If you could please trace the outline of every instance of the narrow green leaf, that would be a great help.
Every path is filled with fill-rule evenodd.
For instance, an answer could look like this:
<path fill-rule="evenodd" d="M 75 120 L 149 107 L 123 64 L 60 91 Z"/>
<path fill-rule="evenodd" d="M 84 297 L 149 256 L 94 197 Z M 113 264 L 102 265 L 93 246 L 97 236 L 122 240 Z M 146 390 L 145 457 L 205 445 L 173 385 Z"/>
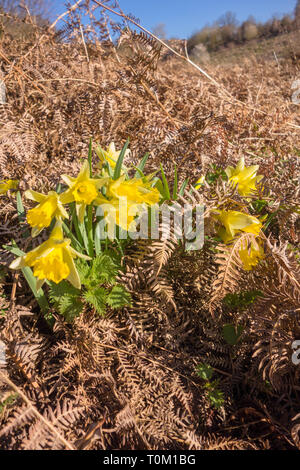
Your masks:
<path fill-rule="evenodd" d="M 136 168 L 137 171 L 136 172 L 134 177 L 137 178 L 141 176 L 143 176 L 143 171 L 146 163 L 148 159 L 150 154 L 147 152 L 141 160 L 139 164 Z"/>
<path fill-rule="evenodd" d="M 87 213 L 87 227 L 88 247 L 88 253 L 90 257 L 93 257 L 94 255 L 94 249 L 93 230 L 93 208 L 92 204 L 88 206 Z"/>
<path fill-rule="evenodd" d="M 173 196 L 173 200 L 176 200 L 177 198 L 178 182 L 178 178 L 177 167 L 175 163 L 174 165 L 174 179 Z"/>
<path fill-rule="evenodd" d="M 79 223 L 78 218 L 76 212 L 76 206 L 74 202 L 70 204 L 71 218 L 71 222 L 74 226 L 78 242 L 79 242 L 82 247 L 83 247 L 84 244 L 81 232 L 79 227 Z"/>
<path fill-rule="evenodd" d="M 178 195 L 183 196 L 185 189 L 188 183 L 188 179 L 185 179 L 180 188 L 178 192 Z"/>
<path fill-rule="evenodd" d="M 128 147 L 129 143 L 129 138 L 128 138 L 119 155 L 115 168 L 113 178 L 115 180 L 119 178 L 121 174 L 122 166 L 126 151 Z"/>
<path fill-rule="evenodd" d="M 62 226 L 65 233 L 68 238 L 71 239 L 73 245 L 75 249 L 81 253 L 85 252 L 84 251 L 84 247 L 83 246 L 73 234 L 68 227 L 65 222 L 62 222 Z"/>
<path fill-rule="evenodd" d="M 165 199 L 167 200 L 171 200 L 171 197 L 168 182 L 166 177 L 162 166 L 160 162 L 160 167 L 161 171 L 162 179 L 164 190 L 162 194 Z"/>
<path fill-rule="evenodd" d="M 21 196 L 20 191 L 17 191 L 16 196 L 17 208 L 17 212 L 20 223 L 21 222 L 25 221 L 25 211 L 22 200 Z"/>
<path fill-rule="evenodd" d="M 83 242 L 85 249 L 86 252 L 89 256 L 89 242 L 87 233 L 86 229 L 85 222 L 82 223 L 78 222 L 78 226 L 83 240 Z"/>
<path fill-rule="evenodd" d="M 62 192 L 62 184 L 60 183 L 58 183 L 56 187 L 56 192 L 57 194 L 61 194 Z"/>
<path fill-rule="evenodd" d="M 196 371 L 197 375 L 201 377 L 203 380 L 207 381 L 211 380 L 212 377 L 214 372 L 212 367 L 209 364 L 203 363 L 196 365 Z"/>

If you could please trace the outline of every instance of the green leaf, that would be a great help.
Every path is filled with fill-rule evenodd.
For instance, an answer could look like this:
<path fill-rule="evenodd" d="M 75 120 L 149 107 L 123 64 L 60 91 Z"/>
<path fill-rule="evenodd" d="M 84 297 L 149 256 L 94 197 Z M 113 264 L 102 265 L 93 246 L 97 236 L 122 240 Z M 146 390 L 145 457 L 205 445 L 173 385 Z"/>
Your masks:
<path fill-rule="evenodd" d="M 64 316 L 68 322 L 72 322 L 76 316 L 80 314 L 83 308 L 83 304 L 80 298 L 81 291 L 73 286 L 69 283 L 65 281 L 61 281 L 61 282 L 57 284 L 53 282 L 50 283 L 49 294 L 50 300 L 58 310 L 60 314 Z"/>
<path fill-rule="evenodd" d="M 85 249 L 86 253 L 90 256 L 89 254 L 90 248 L 88 236 L 86 228 L 85 221 L 82 222 L 84 223 L 80 223 L 78 220 L 78 225 L 81 235 Z"/>
<path fill-rule="evenodd" d="M 185 190 L 189 180 L 187 179 L 185 179 L 182 184 L 178 192 L 178 195 L 183 196 Z"/>
<path fill-rule="evenodd" d="M 25 215 L 25 211 L 22 200 L 21 196 L 20 191 L 17 191 L 16 195 L 17 211 L 18 217 L 20 222 L 21 222 L 25 221 L 26 217 Z"/>
<path fill-rule="evenodd" d="M 56 187 L 56 192 L 57 194 L 61 194 L 63 191 L 62 184 L 59 182 Z"/>
<path fill-rule="evenodd" d="M 137 178 L 143 176 L 143 171 L 150 154 L 147 152 L 141 160 L 139 164 L 136 169 L 137 170 L 134 177 Z"/>
<path fill-rule="evenodd" d="M 128 138 L 119 155 L 115 168 L 114 172 L 113 179 L 116 180 L 120 177 L 122 168 L 122 166 L 126 151 L 129 144 L 129 138 Z"/>
<path fill-rule="evenodd" d="M 176 200 L 178 195 L 177 193 L 178 189 L 178 176 L 177 167 L 175 163 L 174 166 L 174 178 L 173 195 L 173 200 Z"/>
<path fill-rule="evenodd" d="M 208 390 L 208 398 L 212 406 L 218 409 L 224 405 L 224 395 L 222 391 L 218 388 L 218 381 L 213 381 L 213 382 L 206 385 L 206 387 Z"/>
<path fill-rule="evenodd" d="M 75 249 L 81 253 L 82 253 L 86 250 L 84 248 L 78 240 L 73 234 L 68 227 L 65 222 L 62 222 L 62 226 L 65 233 L 67 237 L 71 239 L 74 249 Z"/>
<path fill-rule="evenodd" d="M 222 333 L 225 340 L 229 345 L 233 346 L 237 344 L 244 330 L 244 327 L 240 325 L 228 324 L 227 324 L 223 326 L 223 328 Z"/>
<path fill-rule="evenodd" d="M 86 301 L 87 302 L 94 307 L 97 312 L 101 315 L 104 315 L 106 311 L 106 306 L 108 294 L 108 291 L 104 288 L 102 287 L 99 287 L 86 291 L 83 296 Z"/>
<path fill-rule="evenodd" d="M 243 291 L 239 293 L 230 293 L 225 296 L 223 300 L 223 303 L 229 307 L 231 309 L 242 310 L 246 308 L 254 302 L 257 298 L 258 297 L 262 297 L 263 295 L 261 291 L 257 290 L 253 290 L 249 291 Z"/>
<path fill-rule="evenodd" d="M 196 366 L 196 371 L 197 375 L 201 377 L 203 380 L 208 381 L 212 378 L 213 374 L 213 369 L 210 365 L 203 363 L 200 364 Z"/>
<path fill-rule="evenodd" d="M 8 407 L 13 404 L 17 399 L 19 395 L 15 393 L 10 393 L 9 396 L 2 401 L 0 401 L 0 415 L 2 414 L 6 407 Z"/>
<path fill-rule="evenodd" d="M 107 299 L 107 303 L 113 308 L 116 309 L 131 305 L 131 297 L 129 292 L 121 285 L 115 285 L 112 289 Z"/>
<path fill-rule="evenodd" d="M 72 239 L 72 240 L 78 240 L 78 242 L 81 246 L 82 248 L 81 253 L 85 252 L 84 251 L 84 246 L 83 248 L 84 243 L 81 232 L 79 227 L 79 223 L 78 218 L 76 212 L 76 206 L 75 202 L 71 202 L 69 206 L 70 207 L 71 217 L 71 224 L 74 226 L 76 234 L 77 239 L 73 236 L 73 238 L 70 236 L 68 237 Z M 67 224 L 63 223 L 63 227 L 67 226 L 65 225 Z M 69 232 L 71 233 L 71 229 Z"/>
<path fill-rule="evenodd" d="M 156 180 L 155 183 L 154 187 L 157 188 L 160 193 L 165 200 L 165 193 L 164 186 L 162 182 L 159 178 L 154 179 Z"/>
<path fill-rule="evenodd" d="M 76 268 L 80 278 L 81 284 L 85 285 L 85 284 L 89 282 L 89 274 L 91 270 L 91 267 L 87 261 L 81 258 L 77 258 L 74 262 L 75 262 Z"/>
<path fill-rule="evenodd" d="M 111 256 L 105 253 L 102 253 L 96 257 L 93 261 L 91 270 L 89 274 L 90 280 L 98 283 L 108 283 L 112 284 L 115 283 L 115 279 L 119 271 L 120 267 L 114 260 Z"/>
<path fill-rule="evenodd" d="M 160 165 L 161 172 L 163 184 L 163 192 L 161 193 L 163 197 L 167 200 L 171 200 L 170 189 L 169 191 L 169 186 L 165 173 L 161 164 Z"/>

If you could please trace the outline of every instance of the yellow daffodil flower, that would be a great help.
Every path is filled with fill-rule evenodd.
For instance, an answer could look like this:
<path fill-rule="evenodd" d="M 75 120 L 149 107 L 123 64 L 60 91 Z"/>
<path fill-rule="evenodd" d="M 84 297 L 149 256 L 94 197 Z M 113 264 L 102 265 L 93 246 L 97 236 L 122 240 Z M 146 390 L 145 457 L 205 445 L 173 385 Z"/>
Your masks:
<path fill-rule="evenodd" d="M 110 179 L 107 188 L 106 194 L 107 198 L 100 196 L 95 202 L 95 204 L 102 207 L 105 218 L 112 227 L 114 224 L 118 225 L 125 230 L 135 231 L 136 227 L 134 221 L 135 217 L 144 211 L 146 206 L 150 206 L 159 202 L 160 194 L 158 190 L 152 187 L 150 182 L 151 176 L 146 177 L 144 180 L 140 178 L 136 178 L 129 180 L 125 180 L 125 174 L 118 179 L 114 180 Z"/>
<path fill-rule="evenodd" d="M 240 257 L 243 265 L 244 270 L 249 271 L 251 271 L 253 267 L 257 265 L 259 261 L 265 258 L 263 247 L 261 245 L 259 241 L 255 242 L 256 243 L 251 242 L 250 249 L 248 247 L 247 242 L 245 246 L 242 246 L 239 252 Z"/>
<path fill-rule="evenodd" d="M 0 195 L 6 194 L 8 190 L 13 189 L 17 189 L 19 181 L 17 180 L 1 180 L 0 183 Z"/>
<path fill-rule="evenodd" d="M 65 279 L 69 281 L 73 286 L 79 289 L 81 288 L 80 278 L 75 266 L 73 259 L 79 257 L 86 259 L 90 259 L 90 258 L 77 252 L 70 246 L 71 240 L 63 238 L 63 234 L 61 222 L 57 222 L 48 240 L 43 243 L 39 246 L 23 256 L 18 258 L 11 263 L 10 268 L 13 269 L 20 269 L 27 266 L 33 268 L 33 273 L 37 280 L 37 290 L 41 287 L 46 280 L 52 281 L 58 283 Z"/>
<path fill-rule="evenodd" d="M 54 217 L 58 219 L 68 218 L 68 214 L 64 208 L 60 199 L 60 197 L 55 191 L 51 191 L 46 195 L 30 190 L 25 191 L 25 196 L 30 199 L 39 203 L 35 208 L 29 210 L 27 214 L 27 222 L 31 225 L 32 229 L 32 235 L 33 237 L 39 234 L 42 229 L 49 226 Z"/>
<path fill-rule="evenodd" d="M 101 170 L 103 163 L 108 162 L 111 168 L 112 169 L 116 168 L 115 167 L 120 154 L 121 150 L 116 150 L 115 148 L 115 144 L 112 142 L 108 147 L 106 150 L 102 149 L 101 146 L 97 146 L 95 150 L 100 160 L 100 164 L 98 166 Z M 125 152 L 124 159 L 128 155 L 129 155 L 130 151 L 128 148 Z M 123 168 L 125 169 L 124 165 Z"/>
<path fill-rule="evenodd" d="M 101 196 L 94 203 L 102 208 L 104 216 L 106 221 L 109 226 L 108 232 L 113 231 L 115 225 L 117 225 L 126 231 L 132 231 L 136 230 L 136 225 L 134 220 L 137 215 L 140 215 L 144 208 L 143 205 L 137 204 L 133 204 L 125 198 L 119 198 L 121 199 L 113 198 L 108 200 Z"/>
<path fill-rule="evenodd" d="M 196 188 L 194 189 L 199 189 L 203 184 L 205 180 L 205 176 L 203 174 L 196 182 L 194 186 Z"/>
<path fill-rule="evenodd" d="M 218 234 L 222 240 L 226 243 L 230 241 L 234 238 L 237 233 L 241 231 L 258 235 L 262 226 L 261 222 L 255 217 L 241 212 L 235 211 L 215 211 L 216 213 L 215 218 L 224 226 L 219 230 Z"/>
<path fill-rule="evenodd" d="M 99 194 L 99 190 L 103 185 L 106 180 L 105 178 L 98 179 L 94 179 L 90 178 L 89 164 L 86 160 L 77 178 L 71 177 L 66 175 L 62 175 L 63 181 L 69 186 L 68 190 L 60 195 L 61 200 L 63 204 L 67 204 L 75 201 L 78 218 L 81 223 L 83 222 L 85 211 L 86 206 L 92 203 L 97 198 Z"/>
<path fill-rule="evenodd" d="M 134 178 L 130 180 L 125 181 L 125 176 L 123 175 L 115 181 L 111 179 L 108 189 L 107 193 L 108 197 L 118 198 L 127 198 L 128 204 L 142 204 L 144 203 L 150 206 L 159 202 L 160 197 L 160 193 L 157 189 L 152 187 L 149 181 L 144 181 L 140 178 Z"/>
<path fill-rule="evenodd" d="M 256 175 L 259 168 L 259 165 L 254 165 L 247 168 L 245 166 L 244 158 L 242 157 L 239 161 L 236 167 L 228 166 L 225 171 L 229 179 L 229 183 L 238 188 L 238 193 L 242 196 L 248 196 L 252 194 L 257 190 L 256 185 L 263 177 L 262 175 Z"/>

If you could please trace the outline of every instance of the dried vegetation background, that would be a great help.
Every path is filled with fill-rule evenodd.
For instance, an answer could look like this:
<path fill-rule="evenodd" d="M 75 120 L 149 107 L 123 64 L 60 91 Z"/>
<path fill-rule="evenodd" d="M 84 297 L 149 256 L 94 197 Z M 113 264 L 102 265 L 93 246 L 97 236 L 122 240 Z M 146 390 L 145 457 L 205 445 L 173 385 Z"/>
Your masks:
<path fill-rule="evenodd" d="M 1 77 L 7 88 L 7 102 L 0 105 L 0 178 L 20 179 L 22 191 L 29 188 L 45 192 L 57 184 L 62 173 L 76 173 L 87 154 L 90 136 L 104 146 L 113 141 L 119 149 L 129 136 L 133 163 L 147 151 L 151 153 L 147 169 L 153 172 L 161 162 L 170 176 L 176 162 L 181 180 L 188 176 L 193 183 L 214 164 L 223 168 L 245 156 L 246 164 L 259 164 L 275 202 L 274 213 L 280 208 L 276 224 L 267 236 L 268 270 L 244 275 L 235 261 L 237 246 L 219 247 L 220 255 L 215 257 L 216 247 L 208 245 L 200 252 L 187 253 L 178 249 L 175 238 L 168 243 L 140 244 L 138 252 L 126 254 L 127 272 L 120 278 L 133 295 L 133 307 L 101 318 L 88 309 L 71 325 L 55 312 L 54 333 L 48 329 L 22 277 L 2 270 L 0 282 L 0 349 L 0 448 L 6 449 L 291 449 L 299 446 L 300 367 L 292 364 L 292 341 L 300 339 L 299 280 L 299 218 L 291 214 L 299 199 L 300 107 L 291 101 L 293 80 L 300 77 L 300 64 L 291 51 L 278 64 L 271 53 L 266 58 L 248 56 L 238 63 L 209 65 L 206 71 L 216 82 L 209 80 L 199 71 L 146 35 L 128 30 L 128 22 L 113 26 L 121 32 L 118 48 L 111 45 L 105 11 L 86 6 L 91 18 L 89 26 L 81 26 L 79 11 L 70 12 L 65 18 L 65 28 L 59 33 L 34 27 L 32 37 L 15 39 L 4 31 L 0 40 Z M 15 197 L 0 199 L 0 245 L 13 238 L 22 245 L 22 227 L 17 223 Z M 211 406 L 203 382 L 195 372 L 195 366 L 203 361 L 212 366 L 225 398 L 224 406 L 218 411 Z M 243 310 L 226 307 L 221 302 L 226 293 L 260 289 L 265 297 Z M 221 334 L 223 324 L 232 322 L 243 324 L 243 339 L 233 347 L 228 345 Z M 184 46 L 177 42 L 168 44 L 184 55 Z M 11 258 L 3 249 L 0 262 L 7 264 Z"/>

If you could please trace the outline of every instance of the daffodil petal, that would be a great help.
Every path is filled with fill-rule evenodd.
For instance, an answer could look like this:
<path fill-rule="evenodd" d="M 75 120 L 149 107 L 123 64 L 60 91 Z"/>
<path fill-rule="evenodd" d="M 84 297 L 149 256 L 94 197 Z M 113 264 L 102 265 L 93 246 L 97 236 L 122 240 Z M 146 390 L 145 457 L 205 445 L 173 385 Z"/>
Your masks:
<path fill-rule="evenodd" d="M 75 288 L 80 289 L 81 289 L 81 283 L 80 278 L 75 266 L 72 256 L 67 252 L 65 252 L 64 255 L 65 260 L 69 268 L 70 272 L 67 278 L 67 279 Z"/>
<path fill-rule="evenodd" d="M 77 178 L 78 181 L 91 178 L 90 177 L 90 171 L 88 159 L 87 161 L 86 159 L 83 165 Z"/>
<path fill-rule="evenodd" d="M 43 285 L 45 281 L 45 279 L 37 279 L 36 282 L 36 290 L 38 291 Z"/>
<path fill-rule="evenodd" d="M 60 194 L 60 200 L 62 204 L 68 204 L 74 201 L 74 198 L 73 193 L 70 189 Z"/>
<path fill-rule="evenodd" d="M 25 194 L 25 197 L 36 202 L 42 203 L 45 199 L 47 196 L 38 192 L 31 190 L 26 190 L 24 194 Z"/>
<path fill-rule="evenodd" d="M 76 211 L 79 222 L 82 223 L 84 222 L 84 220 L 86 205 L 83 203 L 79 204 L 76 204 Z"/>
<path fill-rule="evenodd" d="M 244 170 L 245 164 L 244 157 L 240 157 L 242 158 L 240 159 L 235 170 L 236 172 L 240 172 Z"/>
<path fill-rule="evenodd" d="M 71 177 L 67 175 L 61 175 L 61 179 L 69 186 L 73 186 L 72 185 L 76 179 L 76 178 Z"/>
<path fill-rule="evenodd" d="M 235 167 L 230 166 L 226 168 L 225 171 L 225 172 L 229 179 L 233 174 L 235 169 L 233 168 Z"/>
<path fill-rule="evenodd" d="M 24 256 L 20 257 L 19 257 L 12 261 L 12 262 L 9 266 L 10 269 L 15 269 L 15 270 L 24 268 L 26 265 L 25 261 Z"/>

